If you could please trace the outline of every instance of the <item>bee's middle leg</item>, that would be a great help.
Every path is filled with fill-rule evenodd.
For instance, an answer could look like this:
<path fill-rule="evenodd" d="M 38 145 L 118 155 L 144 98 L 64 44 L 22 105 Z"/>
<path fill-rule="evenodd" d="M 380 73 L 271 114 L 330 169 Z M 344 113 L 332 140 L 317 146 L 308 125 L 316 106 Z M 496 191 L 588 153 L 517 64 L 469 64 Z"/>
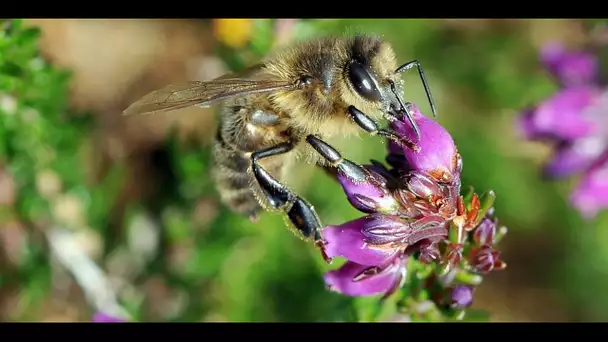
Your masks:
<path fill-rule="evenodd" d="M 323 251 L 324 242 L 321 236 L 320 231 L 322 225 L 312 205 L 277 180 L 271 175 L 258 163 L 260 159 L 289 152 L 295 147 L 296 142 L 285 142 L 271 147 L 254 152 L 251 156 L 252 164 L 252 172 L 270 206 L 275 209 L 284 211 L 290 221 L 299 232 L 306 238 L 313 237 L 317 246 Z M 332 261 L 324 255 L 326 262 Z"/>
<path fill-rule="evenodd" d="M 367 180 L 368 175 L 362 167 L 351 161 L 342 157 L 338 151 L 326 142 L 314 135 L 310 135 L 306 137 L 307 143 L 313 147 L 330 165 L 330 167 L 336 169 L 347 177 L 356 182 L 363 182 Z M 327 172 L 336 173 L 330 171 L 328 167 L 325 167 Z"/>

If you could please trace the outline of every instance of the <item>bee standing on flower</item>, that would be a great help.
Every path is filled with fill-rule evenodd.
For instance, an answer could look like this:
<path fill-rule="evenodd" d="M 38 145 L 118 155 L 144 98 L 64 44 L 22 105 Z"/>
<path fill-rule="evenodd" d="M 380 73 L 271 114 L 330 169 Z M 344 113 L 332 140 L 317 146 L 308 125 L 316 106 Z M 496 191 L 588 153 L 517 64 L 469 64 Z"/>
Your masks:
<path fill-rule="evenodd" d="M 222 201 L 234 211 L 252 218 L 256 218 L 262 209 L 285 212 L 291 224 L 305 238 L 313 238 L 319 247 L 324 245 L 320 232 L 322 225 L 311 204 L 282 184 L 288 165 L 297 157 L 303 155 L 320 166 L 336 168 L 354 182 L 364 182 L 367 176 L 360 167 L 345 159 L 333 148 L 323 140 L 335 134 L 353 134 L 361 130 L 388 138 L 403 147 L 416 150 L 416 141 L 405 139 L 390 129 L 381 128 L 375 120 L 382 117 L 392 120 L 406 117 L 419 138 L 419 131 L 410 111 L 410 103 L 402 100 L 403 82 L 398 75 L 402 71 L 417 67 L 434 114 L 433 99 L 418 60 L 398 66 L 391 45 L 374 36 L 356 36 L 351 37 L 326 37 L 296 44 L 281 50 L 263 62 L 236 74 L 226 75 L 211 81 L 171 85 L 146 95 L 125 110 L 124 115 L 143 114 L 173 110 L 193 106 L 206 106 L 216 102 L 221 102 L 220 121 L 213 147 L 214 166 L 212 172 Z"/>

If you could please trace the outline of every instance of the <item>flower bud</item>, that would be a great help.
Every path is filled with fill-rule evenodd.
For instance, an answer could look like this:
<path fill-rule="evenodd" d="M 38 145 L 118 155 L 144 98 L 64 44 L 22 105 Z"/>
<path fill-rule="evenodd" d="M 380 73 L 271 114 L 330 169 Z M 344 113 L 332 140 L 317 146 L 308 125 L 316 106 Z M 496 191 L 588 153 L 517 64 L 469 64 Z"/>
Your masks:
<path fill-rule="evenodd" d="M 381 212 L 382 213 L 394 213 L 399 207 L 398 203 L 386 188 L 386 179 L 376 172 L 368 168 L 362 168 L 367 176 L 365 181 L 361 182 L 356 181 L 348 177 L 342 172 L 337 172 L 337 177 L 340 184 L 341 184 L 349 202 L 357 209 L 365 213 Z"/>
<path fill-rule="evenodd" d="M 433 196 L 441 195 L 441 190 L 439 186 L 434 179 L 427 175 L 419 171 L 412 171 L 407 175 L 406 185 L 411 193 L 417 196 L 417 197 L 427 199 Z"/>
<path fill-rule="evenodd" d="M 397 250 L 391 249 L 387 249 L 371 248 L 374 242 L 387 243 L 381 237 L 373 235 L 373 231 L 395 231 L 399 234 L 400 229 L 410 230 L 408 226 L 403 226 L 400 222 L 385 218 L 388 216 L 380 215 L 370 215 L 336 226 L 328 226 L 323 229 L 322 234 L 326 242 L 325 249 L 325 253 L 330 259 L 339 256 L 362 265 L 377 265 L 394 256 Z"/>
<path fill-rule="evenodd" d="M 500 269 L 505 268 L 506 264 L 500 260 L 500 254 L 498 251 L 494 251 L 489 245 L 485 245 L 481 247 L 474 248 L 471 255 L 470 262 L 473 267 L 479 272 L 484 273 L 488 273 L 495 269 Z"/>
<path fill-rule="evenodd" d="M 473 234 L 473 239 L 475 243 L 479 246 L 486 245 L 491 245 L 494 243 L 494 239 L 496 234 L 496 221 L 486 216 L 483 218 Z"/>
<path fill-rule="evenodd" d="M 446 247 L 443 257 L 443 261 L 442 268 L 440 274 L 444 275 L 451 271 L 461 262 L 463 256 L 464 248 L 462 244 L 456 243 L 449 243 Z"/>
<path fill-rule="evenodd" d="M 464 309 L 472 305 L 473 301 L 473 292 L 472 288 L 464 285 L 458 285 L 453 288 L 450 295 L 451 303 L 452 308 L 457 309 Z"/>
<path fill-rule="evenodd" d="M 406 272 L 405 264 L 408 258 L 399 257 L 395 257 L 384 265 L 371 267 L 355 263 L 350 261 L 345 263 L 342 267 L 336 270 L 332 270 L 325 274 L 325 282 L 329 289 L 336 292 L 351 296 L 367 296 L 379 294 L 387 295 L 395 291 L 401 284 L 405 278 Z"/>
<path fill-rule="evenodd" d="M 399 245 L 407 245 L 410 237 L 412 233 L 412 229 L 409 222 L 399 216 L 385 215 L 371 215 L 364 225 L 361 231 L 365 237 L 368 244 L 374 246 L 388 246 L 396 248 Z"/>
<path fill-rule="evenodd" d="M 430 264 L 438 260 L 440 256 L 440 252 L 438 247 L 438 243 L 436 241 L 424 240 L 420 245 L 420 249 L 419 260 L 426 264 Z"/>

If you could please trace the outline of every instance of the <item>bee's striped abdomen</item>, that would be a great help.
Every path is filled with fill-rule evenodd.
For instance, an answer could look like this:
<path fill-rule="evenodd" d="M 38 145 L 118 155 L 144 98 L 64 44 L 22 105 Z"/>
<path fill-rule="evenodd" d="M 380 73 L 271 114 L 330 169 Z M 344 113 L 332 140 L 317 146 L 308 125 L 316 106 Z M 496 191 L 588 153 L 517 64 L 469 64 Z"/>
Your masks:
<path fill-rule="evenodd" d="M 255 217 L 264 207 L 265 197 L 256 195 L 261 191 L 251 172 L 251 153 L 274 144 L 273 138 L 276 134 L 271 130 L 267 130 L 261 127 L 251 128 L 252 123 L 247 123 L 246 115 L 237 115 L 238 109 L 229 107 L 225 109 L 229 114 L 223 116 L 213 144 L 213 177 L 222 202 L 234 211 L 248 217 Z M 280 180 L 285 160 L 283 156 L 275 156 L 258 161 L 260 165 L 273 176 Z M 228 112 L 233 109 L 232 113 Z"/>

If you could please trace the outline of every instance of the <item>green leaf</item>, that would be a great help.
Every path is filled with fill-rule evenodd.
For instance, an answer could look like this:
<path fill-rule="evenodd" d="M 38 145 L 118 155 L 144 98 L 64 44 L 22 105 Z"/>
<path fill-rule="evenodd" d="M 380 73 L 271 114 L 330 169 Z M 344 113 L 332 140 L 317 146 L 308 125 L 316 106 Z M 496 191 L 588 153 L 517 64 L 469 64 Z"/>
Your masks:
<path fill-rule="evenodd" d="M 457 273 L 455 279 L 457 282 L 468 285 L 478 285 L 483 281 L 483 277 L 477 274 L 472 273 L 462 270 Z"/>
<path fill-rule="evenodd" d="M 357 314 L 357 318 L 358 322 L 374 322 L 379 316 L 383 309 L 384 303 L 379 300 L 379 296 L 374 296 L 372 297 L 360 297 L 354 299 L 354 304 Z"/>
<path fill-rule="evenodd" d="M 37 27 L 29 27 L 25 29 L 24 29 L 19 36 L 19 43 L 22 44 L 35 44 L 41 33 L 40 29 Z"/>
<path fill-rule="evenodd" d="M 496 199 L 496 195 L 493 190 L 489 190 L 482 195 L 479 200 L 480 200 L 480 209 L 477 218 L 478 221 L 482 219 L 486 214 L 493 206 Z"/>

